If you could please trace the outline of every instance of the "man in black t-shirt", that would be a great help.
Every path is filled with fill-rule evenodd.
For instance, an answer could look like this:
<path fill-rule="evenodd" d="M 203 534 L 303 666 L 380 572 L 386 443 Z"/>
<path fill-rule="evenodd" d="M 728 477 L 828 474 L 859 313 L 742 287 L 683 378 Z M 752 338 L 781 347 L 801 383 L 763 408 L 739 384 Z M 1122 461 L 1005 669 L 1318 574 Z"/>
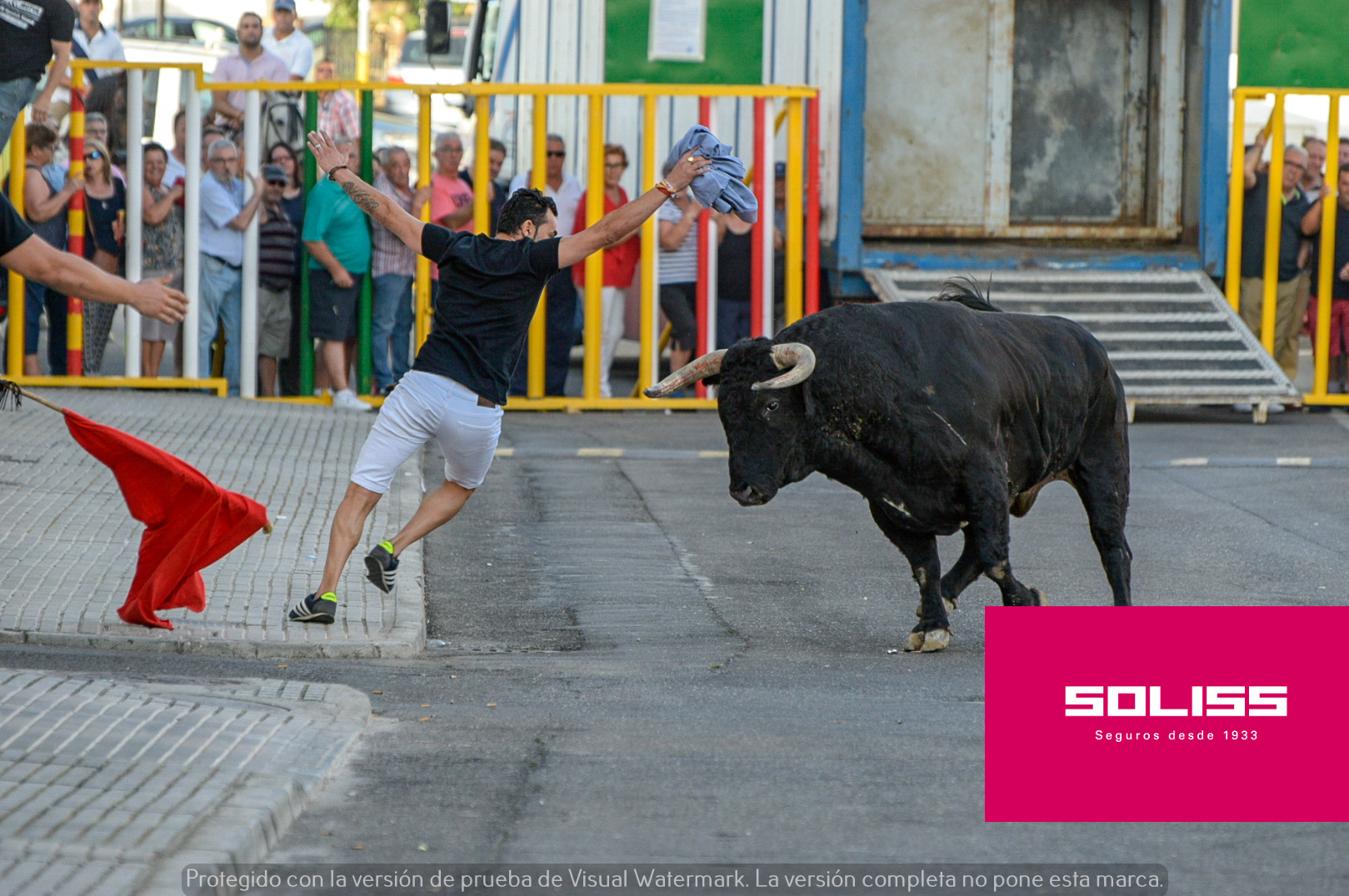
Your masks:
<path fill-rule="evenodd" d="M 19 111 L 32 100 L 32 117 L 34 122 L 45 122 L 59 78 L 65 71 L 70 58 L 74 13 L 67 0 L 0 0 L 0 89 L 0 151 L 6 145 Z M 36 87 L 54 56 L 55 60 L 41 95 L 33 100 Z"/>
<path fill-rule="evenodd" d="M 80 257 L 57 249 L 35 235 L 5 196 L 0 195 L 0 261 L 0 267 L 13 271 L 28 279 L 41 283 L 62 294 L 110 304 L 128 304 L 142 314 L 173 324 L 183 321 L 187 307 L 187 300 L 183 293 L 167 286 L 168 277 L 133 283 L 106 272 Z"/>
<path fill-rule="evenodd" d="M 386 400 L 359 457 L 344 499 L 335 513 L 322 577 L 316 591 L 296 601 L 287 615 L 291 621 L 329 623 L 335 620 L 338 580 L 360 538 L 366 518 L 388 488 L 397 469 L 428 441 L 437 440 L 445 456 L 445 481 L 425 496 L 412 518 L 394 537 L 381 541 L 365 558 L 368 579 L 384 593 L 392 590 L 400 552 L 454 517 L 483 481 L 495 451 L 511 376 L 523 353 L 531 321 L 546 281 L 556 272 L 628 237 L 666 201 L 711 167 L 708 158 L 688 155 L 655 187 L 578 234 L 557 239 L 556 204 L 537 190 L 519 190 L 503 204 L 495 236 L 458 232 L 420 221 L 362 180 L 347 165 L 346 153 L 321 132 L 310 132 L 308 142 L 319 168 L 340 185 L 353 202 L 400 240 L 439 266 L 439 290 L 432 331 L 409 371 Z"/>

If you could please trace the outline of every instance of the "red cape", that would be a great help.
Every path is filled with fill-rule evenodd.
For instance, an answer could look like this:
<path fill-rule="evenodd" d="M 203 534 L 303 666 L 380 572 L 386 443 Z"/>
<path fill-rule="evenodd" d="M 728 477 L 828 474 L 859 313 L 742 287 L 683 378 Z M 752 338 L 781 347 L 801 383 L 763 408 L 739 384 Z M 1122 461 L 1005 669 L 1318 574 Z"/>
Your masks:
<path fill-rule="evenodd" d="M 125 602 L 117 612 L 125 622 L 172 629 L 172 622 L 158 617 L 157 611 L 184 607 L 200 613 L 206 606 L 206 593 L 200 570 L 216 562 L 268 523 L 266 508 L 250 498 L 218 487 L 195 468 L 169 453 L 127 434 L 66 410 L 65 421 L 75 440 L 114 472 L 132 517 L 145 524 L 135 576 Z"/>

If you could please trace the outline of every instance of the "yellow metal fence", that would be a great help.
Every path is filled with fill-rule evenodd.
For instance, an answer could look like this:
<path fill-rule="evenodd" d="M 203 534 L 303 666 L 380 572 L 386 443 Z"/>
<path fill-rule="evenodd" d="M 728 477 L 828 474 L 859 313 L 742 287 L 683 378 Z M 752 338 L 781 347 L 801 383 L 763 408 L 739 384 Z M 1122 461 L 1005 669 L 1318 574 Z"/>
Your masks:
<path fill-rule="evenodd" d="M 532 187 L 545 186 L 549 98 L 570 97 L 586 100 L 589 153 L 586 170 L 589 193 L 585 219 L 589 227 L 603 215 L 604 100 L 609 97 L 636 97 L 642 104 L 642 131 L 640 153 L 648 190 L 657 179 L 664 148 L 655 143 L 657 103 L 665 97 L 737 97 L 780 101 L 789 122 L 786 157 L 788 173 L 785 254 L 785 305 L 788 324 L 801 317 L 803 241 L 804 102 L 818 94 L 815 88 L 802 86 L 756 85 L 539 84 L 472 83 L 448 86 L 352 81 L 316 82 L 208 82 L 200 64 L 118 63 L 128 70 L 178 69 L 192 74 L 196 90 L 261 92 L 370 91 L 406 91 L 418 94 L 418 183 L 431 183 L 431 100 L 435 94 L 459 94 L 472 98 L 475 120 L 474 184 L 489 183 L 489 147 L 492 97 L 515 96 L 532 100 L 532 143 L 529 156 L 519 159 L 532 170 Z M 599 382 L 602 270 L 601 252 L 585 261 L 587 274 L 584 298 L 584 364 L 581 396 L 544 396 L 546 292 L 530 327 L 527 361 L 528 395 L 511 399 L 511 409 L 578 410 L 685 407 L 702 408 L 714 405 L 710 399 L 694 398 L 654 401 L 639 397 L 601 397 Z M 656 280 L 657 224 L 654 216 L 643 225 L 638 297 L 641 323 L 639 388 L 655 383 L 658 293 Z M 223 392 L 218 379 L 154 380 L 138 377 L 19 378 L 21 382 L 67 385 L 165 388 L 204 387 Z M 419 256 L 415 284 L 415 342 L 419 347 L 430 333 L 432 322 L 430 261 Z M 488 190 L 474 190 L 474 227 L 477 232 L 488 232 Z M 773 227 L 772 199 L 760 212 L 760 226 Z M 22 346 L 11 331 L 10 359 L 21 358 Z M 761 121 L 762 139 L 772 139 L 771 123 Z M 430 206 L 422 206 L 421 220 L 430 221 Z M 73 60 L 75 69 L 90 66 L 86 60 Z M 22 153 L 12 163 L 23 170 Z M 314 401 L 306 396 L 283 400 Z M 195 335 L 185 330 L 184 343 Z"/>
<path fill-rule="evenodd" d="M 1246 192 L 1244 181 L 1246 104 L 1273 96 L 1273 112 L 1266 127 L 1271 151 L 1266 209 L 1283 209 L 1282 178 L 1287 129 L 1286 100 L 1289 95 L 1323 96 L 1328 104 L 1328 147 L 1325 175 L 1326 188 L 1335 193 L 1339 171 L 1337 145 L 1340 123 L 1340 99 L 1349 94 L 1349 90 L 1321 90 L 1305 88 L 1238 87 L 1234 92 L 1225 285 L 1225 294 L 1233 310 L 1240 310 L 1243 218 Z M 1334 270 L 1336 220 L 1339 202 L 1325 201 L 1317 244 L 1322 263 L 1310 294 L 1318 298 L 1313 350 L 1315 362 L 1312 391 L 1303 395 L 1306 404 L 1349 406 L 1349 394 L 1328 393 L 1330 326 Z M 1281 237 L 1282 214 L 1269 213 L 1264 224 L 1264 249 L 1262 318 L 1258 337 L 1267 352 L 1274 354 L 1277 307 L 1278 266 Z M 1292 326 L 1300 328 L 1303 321 L 1297 320 Z"/>

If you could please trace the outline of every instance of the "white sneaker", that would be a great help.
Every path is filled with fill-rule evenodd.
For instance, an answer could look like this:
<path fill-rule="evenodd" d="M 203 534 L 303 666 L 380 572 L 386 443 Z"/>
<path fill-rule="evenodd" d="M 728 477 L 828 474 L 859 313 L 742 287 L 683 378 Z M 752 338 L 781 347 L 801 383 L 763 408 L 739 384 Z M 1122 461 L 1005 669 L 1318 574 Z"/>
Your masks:
<path fill-rule="evenodd" d="M 343 389 L 333 394 L 332 404 L 334 408 L 351 411 L 368 412 L 373 410 L 373 406 L 359 399 L 351 389 Z"/>
<path fill-rule="evenodd" d="M 1252 403 L 1248 402 L 1237 402 L 1232 405 L 1232 410 L 1237 413 L 1251 413 L 1253 409 Z"/>
<path fill-rule="evenodd" d="M 1276 402 L 1270 402 L 1267 409 L 1269 414 L 1279 414 L 1285 412 L 1285 407 L 1282 403 Z"/>

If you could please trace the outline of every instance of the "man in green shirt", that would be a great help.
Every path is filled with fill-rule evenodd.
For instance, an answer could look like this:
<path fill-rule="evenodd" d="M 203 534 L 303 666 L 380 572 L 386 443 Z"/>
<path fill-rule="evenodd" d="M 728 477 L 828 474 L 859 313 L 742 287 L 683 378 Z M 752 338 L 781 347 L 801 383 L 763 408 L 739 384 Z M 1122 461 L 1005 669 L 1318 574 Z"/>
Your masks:
<path fill-rule="evenodd" d="M 319 356 L 322 362 L 317 383 L 331 387 L 334 407 L 345 410 L 368 411 L 373 407 L 358 398 L 349 386 L 347 377 L 356 336 L 356 307 L 362 279 L 370 269 L 371 241 L 366 217 L 337 183 L 325 178 L 314 187 L 307 199 L 302 237 L 310 256 L 310 301 L 311 335 L 320 341 Z M 339 138 L 335 144 L 346 150 L 350 169 L 358 168 L 357 147 L 352 140 Z"/>

